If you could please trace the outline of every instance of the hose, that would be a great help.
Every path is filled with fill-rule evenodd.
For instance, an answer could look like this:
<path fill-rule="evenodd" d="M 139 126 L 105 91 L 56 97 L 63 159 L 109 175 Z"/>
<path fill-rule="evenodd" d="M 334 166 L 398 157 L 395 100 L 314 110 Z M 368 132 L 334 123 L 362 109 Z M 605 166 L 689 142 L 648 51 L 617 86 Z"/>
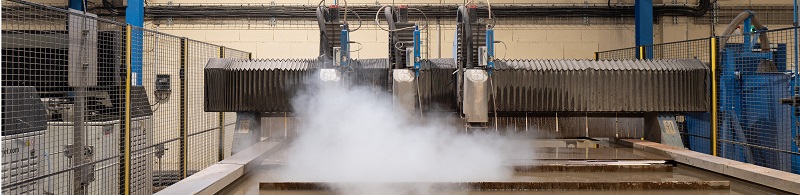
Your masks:
<path fill-rule="evenodd" d="M 429 20 L 426 14 L 421 10 L 417 8 L 410 8 L 416 10 L 422 14 L 425 19 L 425 25 L 419 30 L 422 31 L 426 30 L 429 24 Z"/>
<path fill-rule="evenodd" d="M 359 24 L 357 28 L 353 30 L 350 30 L 350 32 L 355 32 L 360 29 L 362 25 L 362 21 L 363 21 L 360 17 L 357 12 L 353 12 L 356 17 L 358 18 Z"/>
<path fill-rule="evenodd" d="M 360 47 L 356 50 L 351 50 L 348 52 L 358 52 L 362 50 L 363 49 L 363 45 L 359 42 L 351 41 L 348 43 L 352 43 L 360 45 L 358 46 Z"/>
<path fill-rule="evenodd" d="M 502 41 L 495 41 L 495 43 L 500 43 L 504 45 L 504 54 L 502 58 L 500 59 L 506 59 L 507 51 L 508 48 L 507 47 L 506 43 L 505 43 Z"/>
<path fill-rule="evenodd" d="M 731 34 L 735 31 L 736 27 L 747 19 L 747 18 L 751 18 L 751 22 L 755 27 L 757 31 L 761 31 L 765 28 L 753 12 L 748 10 L 741 13 L 735 17 L 733 21 L 729 24 L 723 32 L 720 39 L 720 50 L 724 49 L 729 38 Z M 771 50 L 770 43 L 768 37 L 765 33 L 759 33 L 759 39 L 761 42 L 761 48 L 763 52 L 767 52 Z M 749 33 L 748 31 L 743 33 Z"/>
<path fill-rule="evenodd" d="M 343 23 L 346 24 L 347 24 L 347 16 L 348 10 L 347 1 L 345 0 L 343 0 L 344 4 L 344 12 Z"/>
<path fill-rule="evenodd" d="M 374 20 L 376 24 L 380 29 L 388 32 L 392 32 L 406 30 L 415 28 L 414 27 L 414 26 L 407 27 L 391 30 L 393 29 L 387 29 L 380 25 L 379 18 L 380 11 L 386 9 L 386 8 L 391 9 L 391 5 L 384 5 L 379 8 L 375 15 L 375 19 Z M 421 31 L 427 29 L 429 23 L 428 20 L 427 15 L 421 10 L 417 8 L 411 8 L 418 11 L 422 14 L 426 21 L 426 24 L 420 29 Z M 386 16 L 387 18 L 391 18 L 391 16 Z"/>

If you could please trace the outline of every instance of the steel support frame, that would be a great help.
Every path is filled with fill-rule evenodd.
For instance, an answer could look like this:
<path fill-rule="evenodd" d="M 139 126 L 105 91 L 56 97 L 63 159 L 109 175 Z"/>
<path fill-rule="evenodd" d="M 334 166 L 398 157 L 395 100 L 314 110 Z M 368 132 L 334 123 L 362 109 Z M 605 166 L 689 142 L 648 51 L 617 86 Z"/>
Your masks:
<path fill-rule="evenodd" d="M 181 137 L 180 142 L 180 158 L 179 165 L 181 169 L 182 178 L 186 178 L 188 175 L 188 160 L 187 156 L 188 150 L 188 104 L 188 77 L 187 69 L 188 63 L 188 44 L 189 40 L 186 38 L 181 38 L 181 55 L 180 62 L 181 60 L 179 77 L 180 81 L 180 133 Z"/>
<path fill-rule="evenodd" d="M 711 78 L 712 82 L 711 86 L 712 94 L 711 101 L 712 105 L 711 114 L 711 154 L 714 156 L 718 156 L 717 150 L 718 142 L 717 136 L 718 134 L 718 89 L 717 85 L 718 79 L 717 75 L 718 59 L 717 61 L 718 56 L 717 43 L 718 37 L 712 37 L 710 41 L 710 47 L 711 71 Z"/>
<path fill-rule="evenodd" d="M 131 53 L 132 27 L 128 24 L 125 29 L 126 34 L 125 57 L 125 70 L 126 70 L 124 90 L 125 95 L 124 114 L 124 120 L 122 137 L 123 155 L 122 159 L 123 161 L 122 172 L 123 172 L 121 181 L 122 183 L 122 194 L 128 195 L 131 191 L 130 181 L 131 177 L 130 171 L 131 161 L 131 127 L 130 129 L 131 121 L 131 84 L 132 86 L 131 77 L 131 66 L 132 58 Z"/>
<path fill-rule="evenodd" d="M 218 146 L 218 161 L 222 161 L 224 159 L 225 145 L 224 141 L 225 139 L 225 113 L 223 112 L 219 112 L 218 121 L 219 125 Z M 221 46 L 219 48 L 219 58 L 225 58 L 225 47 Z"/>

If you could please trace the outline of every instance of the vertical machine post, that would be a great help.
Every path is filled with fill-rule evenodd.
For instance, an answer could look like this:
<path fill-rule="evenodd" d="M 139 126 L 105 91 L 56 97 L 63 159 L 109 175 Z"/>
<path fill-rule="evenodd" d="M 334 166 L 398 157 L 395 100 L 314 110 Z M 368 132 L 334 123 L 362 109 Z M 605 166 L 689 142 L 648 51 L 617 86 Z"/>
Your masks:
<path fill-rule="evenodd" d="M 494 32 L 493 28 L 489 27 L 487 27 L 485 38 L 485 42 L 487 50 L 486 62 L 488 74 L 491 75 L 493 71 L 494 67 L 494 49 L 495 51 L 494 44 Z"/>
<path fill-rule="evenodd" d="M 180 78 L 180 133 L 181 137 L 180 142 L 180 159 L 179 164 L 181 168 L 182 178 L 186 178 L 188 174 L 187 173 L 188 160 L 187 156 L 188 146 L 188 115 L 187 111 L 188 107 L 188 98 L 187 75 L 188 77 L 187 70 L 189 49 L 188 46 L 188 38 L 181 38 L 181 53 Z"/>
<path fill-rule="evenodd" d="M 68 85 L 74 89 L 72 96 L 74 98 L 72 144 L 67 146 L 66 153 L 72 164 L 75 168 L 73 172 L 73 193 L 78 195 L 87 194 L 86 189 L 90 182 L 94 180 L 94 164 L 84 164 L 91 161 L 93 153 L 91 147 L 86 144 L 86 127 L 85 123 L 87 112 L 88 90 L 92 87 L 97 86 L 97 52 L 98 40 L 97 21 L 89 18 L 97 17 L 96 15 L 85 13 L 85 4 L 76 2 L 70 2 L 71 6 L 79 9 L 72 9 L 68 15 L 68 33 L 69 37 L 68 54 Z"/>
<path fill-rule="evenodd" d="M 123 194 L 127 195 L 130 194 L 131 189 L 130 188 L 131 180 L 130 182 L 131 150 L 131 127 L 131 84 L 132 86 L 131 77 L 132 71 L 131 67 L 132 63 L 131 51 L 131 26 L 127 24 L 126 29 L 126 47 L 125 60 L 126 64 L 125 71 L 126 69 L 125 84 L 125 99 L 124 128 L 123 151 L 124 149 L 122 171 L 124 172 L 122 181 L 120 180 L 123 184 Z"/>
<path fill-rule="evenodd" d="M 237 116 L 236 123 L 234 131 L 234 140 L 232 144 L 232 155 L 260 141 L 262 136 L 261 131 L 261 124 L 262 118 L 259 112 L 236 112 Z"/>
<path fill-rule="evenodd" d="M 747 48 L 753 48 L 753 42 L 752 44 L 751 34 L 753 31 L 752 23 L 752 19 L 751 18 L 756 14 L 753 12 L 751 12 L 750 17 L 744 20 L 743 25 L 743 30 L 742 34 L 743 34 L 744 47 Z"/>
<path fill-rule="evenodd" d="M 717 142 L 718 120 L 718 105 L 717 80 L 718 82 L 717 73 L 717 38 L 713 36 L 710 41 L 710 45 L 711 51 L 710 50 L 711 64 L 711 78 L 712 82 L 711 86 L 712 90 L 712 96 L 711 100 L 712 110 L 711 114 L 712 118 L 711 123 L 711 151 L 712 155 L 717 156 Z"/>
<path fill-rule="evenodd" d="M 340 51 L 339 49 L 340 54 L 339 57 L 341 58 L 340 62 L 340 66 L 344 67 L 348 66 L 348 64 L 350 60 L 349 39 L 349 35 L 348 26 L 347 24 L 342 24 L 342 27 L 340 39 Z"/>
<path fill-rule="evenodd" d="M 219 125 L 218 146 L 218 161 L 222 161 L 224 158 L 224 151 L 225 145 L 224 141 L 225 135 L 225 113 L 223 112 L 219 112 L 219 116 L 218 121 Z M 224 58 L 225 47 L 220 46 L 219 49 L 219 56 L 220 58 Z"/>

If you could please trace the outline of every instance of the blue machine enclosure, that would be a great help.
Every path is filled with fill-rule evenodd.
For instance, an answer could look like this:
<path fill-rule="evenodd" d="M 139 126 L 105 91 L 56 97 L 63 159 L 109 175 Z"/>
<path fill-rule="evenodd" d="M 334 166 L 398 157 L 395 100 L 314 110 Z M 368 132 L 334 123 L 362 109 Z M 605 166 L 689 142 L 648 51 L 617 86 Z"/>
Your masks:
<path fill-rule="evenodd" d="M 749 40 L 744 43 L 728 43 L 720 53 L 721 65 L 719 76 L 718 125 L 718 153 L 722 157 L 794 173 L 800 173 L 800 155 L 796 155 L 797 145 L 793 140 L 796 135 L 793 125 L 797 120 L 793 113 L 793 108 L 789 105 L 780 103 L 780 99 L 790 97 L 794 86 L 793 71 L 786 68 L 786 44 L 779 44 L 770 52 L 755 52 L 750 48 L 761 48 Z M 705 153 L 711 153 L 710 142 L 710 118 L 709 113 L 687 113 L 686 121 L 689 145 L 692 150 Z M 765 63 L 764 60 L 771 60 L 776 70 L 765 71 L 759 68 L 759 64 Z"/>

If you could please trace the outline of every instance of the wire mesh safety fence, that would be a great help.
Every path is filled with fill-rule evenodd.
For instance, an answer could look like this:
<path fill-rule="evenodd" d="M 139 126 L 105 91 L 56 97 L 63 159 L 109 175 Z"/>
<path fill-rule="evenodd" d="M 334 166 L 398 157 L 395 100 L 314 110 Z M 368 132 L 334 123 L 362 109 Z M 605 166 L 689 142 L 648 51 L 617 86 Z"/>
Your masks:
<path fill-rule="evenodd" d="M 595 59 L 598 60 L 619 60 L 634 59 L 638 59 L 638 49 L 640 48 L 635 47 L 631 47 L 629 48 L 625 48 L 613 50 L 596 52 L 595 55 Z"/>
<path fill-rule="evenodd" d="M 192 40 L 188 40 L 187 47 L 187 55 L 188 59 L 186 69 L 187 70 L 186 79 L 188 89 L 187 100 L 188 105 L 187 110 L 189 121 L 207 121 L 203 123 L 189 123 L 187 139 L 188 139 L 187 148 L 189 153 L 194 155 L 189 156 L 188 172 L 191 174 L 204 168 L 218 161 L 219 149 L 219 139 L 220 127 L 219 113 L 204 112 L 204 68 L 209 58 L 219 58 L 222 54 L 221 48 L 215 45 Z"/>
<path fill-rule="evenodd" d="M 202 69 L 209 58 L 218 58 L 225 49 L 235 58 L 248 58 L 249 53 L 174 36 L 98 18 L 92 15 L 15 0 L 3 0 L 2 13 L 2 104 L 2 194 L 151 194 L 188 176 L 187 170 L 200 170 L 221 159 L 219 146 L 219 121 L 206 118 L 218 119 L 219 113 L 205 113 L 202 109 L 203 84 Z"/>
<path fill-rule="evenodd" d="M 705 63 L 710 66 L 711 60 L 711 38 L 698 39 L 636 47 L 597 52 L 596 57 L 597 60 L 616 60 L 647 59 L 661 60 L 668 59 L 697 59 Z M 681 124 L 680 133 L 685 147 L 692 150 L 708 154 L 712 154 L 712 132 L 710 122 L 711 113 L 684 113 L 678 116 L 677 122 Z"/>
<path fill-rule="evenodd" d="M 664 59 L 697 59 L 704 63 L 710 67 L 711 63 L 711 38 L 698 39 L 652 45 L 639 48 L 640 58 L 661 60 Z M 680 133 L 685 147 L 694 151 L 701 152 L 707 154 L 712 154 L 712 131 L 710 122 L 711 112 L 695 113 L 691 112 L 689 113 L 684 113 L 679 118 L 678 122 L 683 123 Z M 712 83 L 708 80 L 708 86 Z"/>
<path fill-rule="evenodd" d="M 699 39 L 599 52 L 597 54 L 597 60 L 632 59 L 699 59 L 715 69 L 712 92 L 716 105 L 710 113 L 684 113 L 677 121 L 682 124 L 681 132 L 684 144 L 688 149 L 761 166 L 794 173 L 800 173 L 800 154 L 797 147 L 800 133 L 794 109 L 798 102 L 792 97 L 797 91 L 797 36 L 798 27 L 787 28 L 737 35 Z"/>
<path fill-rule="evenodd" d="M 720 37 L 717 47 L 719 61 L 717 65 L 718 115 L 717 113 L 718 143 L 717 152 L 719 156 L 739 161 L 789 172 L 800 173 L 800 154 L 797 149 L 797 121 L 791 101 L 782 103 L 780 99 L 789 98 L 794 94 L 794 88 L 797 84 L 796 75 L 797 27 L 739 35 Z"/>
<path fill-rule="evenodd" d="M 76 12 L 27 5 L 23 2 L 3 1 L 2 13 L 3 53 L 2 59 L 3 113 L 2 141 L 4 150 L 2 158 L 3 164 L 3 194 L 47 193 L 60 194 L 102 194 L 119 192 L 122 116 L 124 99 L 120 96 L 123 92 L 125 76 L 121 57 L 124 50 L 124 25 Z"/>
<path fill-rule="evenodd" d="M 180 82 L 178 82 L 181 68 L 181 58 L 175 56 L 181 56 L 182 38 L 132 26 L 131 35 L 134 40 L 141 39 L 141 41 L 132 41 L 132 50 L 141 50 L 140 54 L 132 56 L 132 66 L 141 66 L 141 82 L 148 101 L 148 105 L 152 111 L 152 128 L 148 131 L 149 135 L 140 139 L 132 139 L 132 148 L 131 162 L 143 162 L 145 166 L 137 167 L 132 165 L 132 169 L 140 168 L 151 170 L 152 180 L 148 176 L 140 179 L 153 184 L 143 184 L 143 186 L 152 186 L 152 191 L 157 191 L 178 181 L 183 177 L 181 159 L 181 120 L 180 116 L 181 110 Z M 134 143 L 140 140 L 147 140 L 138 144 Z M 132 176 L 140 175 L 134 172 Z"/>
<path fill-rule="evenodd" d="M 223 125 L 220 131 L 223 132 L 223 136 L 221 140 L 223 146 L 222 155 L 224 159 L 232 154 L 232 146 L 234 134 L 234 130 L 236 121 L 236 112 L 224 112 L 220 117 Z M 223 58 L 246 59 L 252 59 L 251 53 L 233 49 L 225 48 L 224 47 L 222 55 Z"/>

